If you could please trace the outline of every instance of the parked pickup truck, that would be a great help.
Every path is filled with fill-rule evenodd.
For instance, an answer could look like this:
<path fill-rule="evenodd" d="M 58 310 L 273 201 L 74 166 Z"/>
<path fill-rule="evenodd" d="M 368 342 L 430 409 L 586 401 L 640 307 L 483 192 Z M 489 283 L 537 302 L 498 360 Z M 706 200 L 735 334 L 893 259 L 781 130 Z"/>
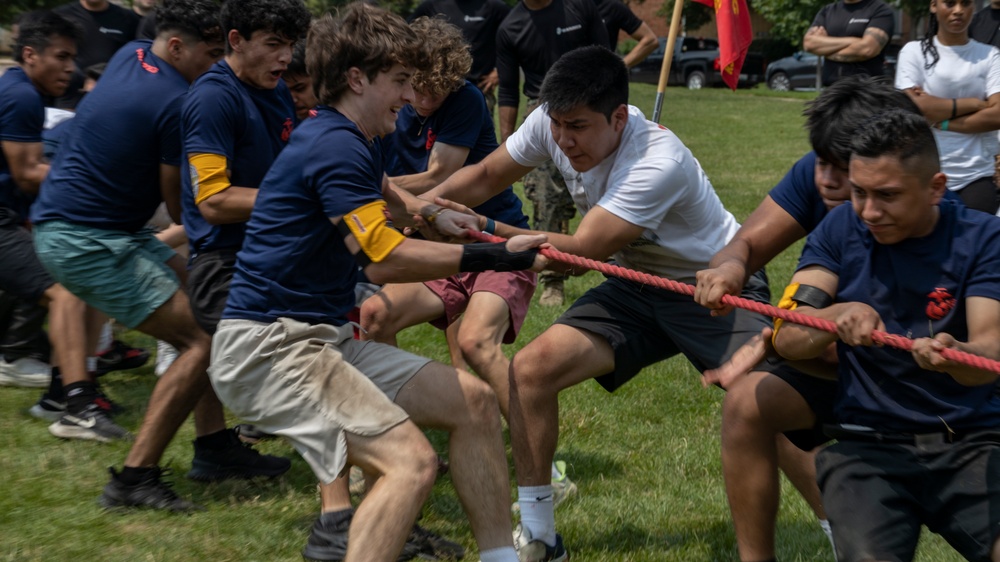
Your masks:
<path fill-rule="evenodd" d="M 724 85 L 718 66 L 719 48 L 718 41 L 710 38 L 678 37 L 675 46 L 675 50 L 667 85 L 684 85 L 691 89 L 699 89 L 703 87 Z M 659 46 L 643 61 L 631 69 L 631 81 L 657 84 L 665 50 L 666 38 L 659 38 Z M 740 74 L 739 87 L 751 87 L 762 81 L 764 68 L 763 57 L 759 54 L 750 52 L 747 56 Z"/>

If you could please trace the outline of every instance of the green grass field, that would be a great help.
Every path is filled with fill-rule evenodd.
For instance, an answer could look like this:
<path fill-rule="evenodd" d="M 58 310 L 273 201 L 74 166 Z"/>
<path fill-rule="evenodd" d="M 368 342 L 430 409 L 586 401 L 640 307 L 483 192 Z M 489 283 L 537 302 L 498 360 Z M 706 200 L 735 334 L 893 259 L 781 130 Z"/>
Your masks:
<path fill-rule="evenodd" d="M 0 387 L 0 561 L 258 561 L 297 560 L 319 506 L 314 477 L 308 467 L 286 443 L 267 443 L 263 451 L 294 457 L 291 473 L 273 482 L 198 484 L 183 478 L 192 458 L 193 427 L 189 420 L 165 454 L 162 464 L 175 470 L 176 491 L 207 507 L 206 511 L 185 517 L 145 511 L 125 515 L 103 512 L 96 504 L 110 464 L 120 466 L 129 445 L 55 440 L 27 411 L 40 392 Z M 723 488 L 719 457 L 720 389 L 702 389 L 696 371 L 684 360 L 677 358 L 652 367 L 613 395 L 589 382 L 562 393 L 560 458 L 565 460 L 581 494 L 557 510 L 557 524 L 574 561 L 726 561 L 738 559 Z M 758 90 L 742 91 L 670 89 L 661 121 L 676 132 L 698 157 L 727 207 L 742 221 L 808 147 L 801 114 L 803 102 L 814 94 L 781 94 Z M 805 504 L 786 483 L 779 517 L 778 558 L 787 561 L 832 561 L 830 546 Z M 425 509 L 423 525 L 462 542 L 471 550 L 466 559 L 476 561 L 474 543 L 448 477 L 443 477 Z M 127 428 L 137 429 L 155 379 L 151 366 L 105 377 L 106 392 L 129 410 L 118 421 Z M 445 361 L 447 356 L 442 333 L 425 326 L 408 330 L 399 341 L 404 348 Z M 548 327 L 561 310 L 537 308 L 531 310 L 517 343 L 507 350 L 510 355 Z M 778 294 L 790 275 L 800 248 L 796 246 L 770 266 L 772 291 Z M 924 562 L 960 560 L 939 538 L 924 540 L 917 559 Z M 651 85 L 634 85 L 632 103 L 651 115 L 655 90 Z M 593 273 L 568 281 L 567 298 L 570 302 L 601 279 Z M 129 333 L 130 342 L 155 349 L 153 340 Z M 440 452 L 445 450 L 445 436 L 434 432 L 430 438 Z"/>

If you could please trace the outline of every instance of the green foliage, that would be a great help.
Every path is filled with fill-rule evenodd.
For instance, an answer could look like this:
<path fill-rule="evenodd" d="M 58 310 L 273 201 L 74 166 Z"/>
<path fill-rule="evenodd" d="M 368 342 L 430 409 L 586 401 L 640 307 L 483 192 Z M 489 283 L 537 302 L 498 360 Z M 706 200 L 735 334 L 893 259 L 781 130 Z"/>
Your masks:
<path fill-rule="evenodd" d="M 16 16 L 22 13 L 44 9 L 50 9 L 65 4 L 69 0 L 4 0 L 0 5 L 0 25 L 6 26 L 10 25 Z"/>
<path fill-rule="evenodd" d="M 698 29 L 704 25 L 712 22 L 714 17 L 714 12 L 713 8 L 697 2 L 693 2 L 689 0 L 684 5 L 682 10 L 684 31 L 692 31 Z M 657 10 L 656 15 L 664 17 L 669 28 L 672 17 L 674 6 L 674 0 L 665 0 L 659 9 Z"/>
<path fill-rule="evenodd" d="M 802 39 L 820 9 L 832 0 L 754 0 L 753 4 L 754 10 L 774 25 L 771 31 L 772 37 L 784 39 L 789 41 L 798 46 L 802 45 Z"/>
<path fill-rule="evenodd" d="M 629 37 L 619 42 L 617 48 L 617 52 L 623 56 L 628 54 L 638 43 L 637 41 Z"/>

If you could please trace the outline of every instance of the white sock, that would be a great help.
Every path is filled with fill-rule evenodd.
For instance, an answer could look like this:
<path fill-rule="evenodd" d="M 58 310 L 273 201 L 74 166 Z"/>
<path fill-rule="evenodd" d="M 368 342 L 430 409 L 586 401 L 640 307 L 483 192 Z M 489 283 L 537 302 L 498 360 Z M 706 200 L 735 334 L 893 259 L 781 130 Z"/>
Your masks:
<path fill-rule="evenodd" d="M 113 340 L 113 335 L 112 322 L 109 321 L 103 324 L 98 339 L 96 349 L 98 353 L 104 352 L 110 348 Z"/>
<path fill-rule="evenodd" d="M 556 541 L 555 530 L 553 492 L 551 484 L 549 485 L 524 487 L 518 486 L 518 499 L 520 510 L 522 526 L 528 529 L 534 540 L 542 540 L 547 546 L 554 546 Z"/>
<path fill-rule="evenodd" d="M 836 550 L 833 536 L 831 527 L 829 521 L 824 519 L 819 520 L 819 524 L 822 529 L 828 538 L 835 555 L 836 555 Z"/>
<path fill-rule="evenodd" d="M 516 552 L 512 546 L 480 551 L 480 562 L 518 562 L 518 557 Z"/>
<path fill-rule="evenodd" d="M 97 356 L 90 356 L 86 358 L 85 367 L 88 373 L 96 371 L 97 365 Z"/>

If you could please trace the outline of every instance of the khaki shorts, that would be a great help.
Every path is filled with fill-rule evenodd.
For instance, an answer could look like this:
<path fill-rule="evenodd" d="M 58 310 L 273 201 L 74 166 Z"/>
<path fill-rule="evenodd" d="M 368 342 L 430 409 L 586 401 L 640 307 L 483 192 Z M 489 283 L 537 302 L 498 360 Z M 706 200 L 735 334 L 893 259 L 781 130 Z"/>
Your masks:
<path fill-rule="evenodd" d="M 379 435 L 408 419 L 407 414 L 393 402 L 399 391 L 429 360 L 384 344 L 354 340 L 352 326 L 312 325 L 285 318 L 269 324 L 247 320 L 222 320 L 213 338 L 210 379 L 221 401 L 236 415 L 266 432 L 286 437 L 306 460 L 323 483 L 330 483 L 343 472 L 346 461 L 346 432 L 361 436 Z"/>

